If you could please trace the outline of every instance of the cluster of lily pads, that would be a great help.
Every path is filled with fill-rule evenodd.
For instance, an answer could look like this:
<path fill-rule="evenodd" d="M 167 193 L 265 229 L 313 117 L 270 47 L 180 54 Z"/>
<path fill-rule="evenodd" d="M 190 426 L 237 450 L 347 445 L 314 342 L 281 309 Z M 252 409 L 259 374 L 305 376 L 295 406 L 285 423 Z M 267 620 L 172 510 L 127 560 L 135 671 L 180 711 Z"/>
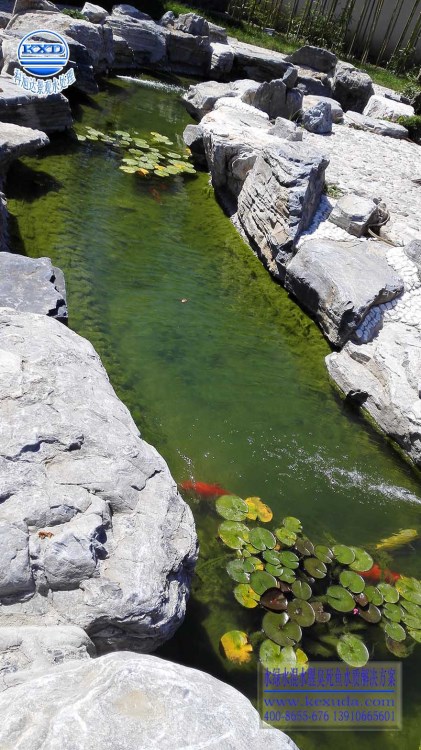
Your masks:
<path fill-rule="evenodd" d="M 156 132 L 151 132 L 148 140 L 137 133 L 118 130 L 107 133 L 102 132 L 88 125 L 83 133 L 77 133 L 77 139 L 81 142 L 90 141 L 104 144 L 122 155 L 122 160 L 119 169 L 127 174 L 136 174 L 142 177 L 148 177 L 153 176 L 161 178 L 184 174 L 193 176 L 196 172 L 190 160 L 191 153 L 189 148 L 175 150 L 173 142 L 166 136 Z"/>
<path fill-rule="evenodd" d="M 272 671 L 306 667 L 308 658 L 303 648 L 303 640 L 315 654 L 327 656 L 336 652 L 342 660 L 352 667 L 363 667 L 369 659 L 369 652 L 360 632 L 376 626 L 384 631 L 386 646 L 395 656 L 407 656 L 414 642 L 421 642 L 421 582 L 416 579 L 400 576 L 392 584 L 382 580 L 373 585 L 367 572 L 373 568 L 373 559 L 368 552 L 357 546 L 313 544 L 303 531 L 300 519 L 288 516 L 272 531 L 259 524 L 272 521 L 272 511 L 260 498 L 252 497 L 245 499 L 226 494 L 216 500 L 216 509 L 225 520 L 219 525 L 218 534 L 223 543 L 237 554 L 225 567 L 235 583 L 234 596 L 242 606 L 251 609 L 259 607 L 265 611 L 259 632 L 251 634 L 235 630 L 222 635 L 221 646 L 226 657 L 238 664 L 250 662 L 255 646 L 259 644 L 259 657 L 264 667 Z"/>

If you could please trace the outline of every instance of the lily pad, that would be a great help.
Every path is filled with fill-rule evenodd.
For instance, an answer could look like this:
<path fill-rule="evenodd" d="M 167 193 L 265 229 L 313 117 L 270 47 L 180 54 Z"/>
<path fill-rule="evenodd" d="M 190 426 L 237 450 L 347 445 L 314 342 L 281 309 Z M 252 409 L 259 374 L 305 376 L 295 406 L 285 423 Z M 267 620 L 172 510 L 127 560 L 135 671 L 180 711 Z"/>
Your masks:
<path fill-rule="evenodd" d="M 397 580 L 395 586 L 400 595 L 406 600 L 410 601 L 411 603 L 421 605 L 421 582 L 414 578 L 404 577 L 403 576 Z"/>
<path fill-rule="evenodd" d="M 390 652 L 400 659 L 405 658 L 409 655 L 410 651 L 408 647 L 404 642 L 400 642 L 393 639 L 386 635 L 385 642 L 387 647 Z"/>
<path fill-rule="evenodd" d="M 275 535 L 283 545 L 287 546 L 291 546 L 296 542 L 297 536 L 295 532 L 291 530 L 284 526 L 275 530 Z"/>
<path fill-rule="evenodd" d="M 421 628 L 421 617 L 412 615 L 409 613 L 405 612 L 402 616 L 401 618 L 407 627 L 414 629 L 420 630 Z"/>
<path fill-rule="evenodd" d="M 250 585 L 246 584 L 240 584 L 234 588 L 234 595 L 237 601 L 243 606 L 247 608 L 253 608 L 257 606 L 260 596 L 252 589 Z"/>
<path fill-rule="evenodd" d="M 296 622 L 288 621 L 288 616 L 286 612 L 279 614 L 272 612 L 265 613 L 262 623 L 262 627 L 267 637 L 279 645 L 284 646 L 292 646 L 301 640 L 302 634 L 301 628 Z"/>
<path fill-rule="evenodd" d="M 246 570 L 246 562 L 241 560 L 232 560 L 227 564 L 226 569 L 231 578 L 237 582 L 242 583 L 248 583 L 250 578 L 249 574 Z"/>
<path fill-rule="evenodd" d="M 400 603 L 404 609 L 406 611 L 412 615 L 421 618 L 421 607 L 406 600 L 402 599 Z"/>
<path fill-rule="evenodd" d="M 292 591 L 295 597 L 305 600 L 309 600 L 312 594 L 312 590 L 309 584 L 303 581 L 296 580 L 292 585 Z"/>
<path fill-rule="evenodd" d="M 340 658 L 347 664 L 352 667 L 357 668 L 363 667 L 367 664 L 369 657 L 368 649 L 362 641 L 354 635 L 348 633 L 340 636 L 337 646 L 337 651 Z"/>
<path fill-rule="evenodd" d="M 381 582 L 377 584 L 378 591 L 379 590 L 383 597 L 385 602 L 392 603 L 397 603 L 399 599 L 399 593 L 395 587 L 385 582 Z"/>
<path fill-rule="evenodd" d="M 338 562 L 344 565 L 348 565 L 355 561 L 355 553 L 352 548 L 342 544 L 335 544 L 332 549 L 334 555 Z"/>
<path fill-rule="evenodd" d="M 337 611 L 342 612 L 349 612 L 353 610 L 355 606 L 355 602 L 353 597 L 349 591 L 341 586 L 337 585 L 332 585 L 327 590 L 327 600 L 330 606 Z"/>
<path fill-rule="evenodd" d="M 265 523 L 272 521 L 273 516 L 272 510 L 258 497 L 250 497 L 245 500 L 248 506 L 248 512 L 247 517 L 252 520 L 260 519 L 258 520 Z"/>
<path fill-rule="evenodd" d="M 302 526 L 301 522 L 298 518 L 290 516 L 283 518 L 282 524 L 284 527 L 296 533 L 300 533 L 302 530 Z"/>
<path fill-rule="evenodd" d="M 290 672 L 296 667 L 297 659 L 295 652 L 292 646 L 288 646 L 281 649 L 281 647 L 270 640 L 266 638 L 261 645 L 259 653 L 260 660 L 264 667 L 269 671 L 278 673 Z"/>
<path fill-rule="evenodd" d="M 254 571 L 250 576 L 250 584 L 252 588 L 256 593 L 260 595 L 269 589 L 276 587 L 276 578 L 272 575 L 265 571 Z"/>
<path fill-rule="evenodd" d="M 244 545 L 248 538 L 249 532 L 247 526 L 241 523 L 232 521 L 225 521 L 220 524 L 218 531 L 219 536 L 224 543 L 229 547 L 233 549 L 239 549 Z"/>
<path fill-rule="evenodd" d="M 272 550 L 267 549 L 263 551 L 262 556 L 265 561 L 273 565 L 279 565 L 281 562 L 280 553 L 273 550 Z"/>
<path fill-rule="evenodd" d="M 276 540 L 273 534 L 269 530 L 259 527 L 257 527 L 250 530 L 249 539 L 252 545 L 258 550 L 273 549 L 276 544 Z"/>
<path fill-rule="evenodd" d="M 253 648 L 249 641 L 246 633 L 236 630 L 225 633 L 220 640 L 220 644 L 223 652 L 226 658 L 233 663 L 242 664 L 248 663 L 251 660 Z"/>
<path fill-rule="evenodd" d="M 367 571 L 371 569 L 373 565 L 373 559 L 364 549 L 357 547 L 349 547 L 354 552 L 355 556 L 354 560 L 349 567 L 353 570 L 359 572 L 363 572 Z"/>
<path fill-rule="evenodd" d="M 305 538 L 297 538 L 295 545 L 295 549 L 303 556 L 310 556 L 314 554 L 314 547 L 312 543 L 309 539 Z"/>
<path fill-rule="evenodd" d="M 373 604 L 371 602 L 367 608 L 358 608 L 359 614 L 364 620 L 370 623 L 374 624 L 380 622 L 382 616 L 380 610 Z"/>
<path fill-rule="evenodd" d="M 378 586 L 366 586 L 364 592 L 369 602 L 373 603 L 376 607 L 383 603 L 384 597 L 382 592 Z"/>
<path fill-rule="evenodd" d="M 264 570 L 264 564 L 258 557 L 250 556 L 244 560 L 244 569 L 247 573 L 251 573 L 255 570 Z"/>
<path fill-rule="evenodd" d="M 295 598 L 288 603 L 287 610 L 290 619 L 302 627 L 310 627 L 315 621 L 315 612 L 309 603 L 303 599 Z"/>
<path fill-rule="evenodd" d="M 315 613 L 315 618 L 316 622 L 321 623 L 328 623 L 331 618 L 331 613 L 324 611 L 323 603 L 319 601 L 312 601 L 310 603 Z"/>
<path fill-rule="evenodd" d="M 390 620 L 398 623 L 402 618 L 403 611 L 402 611 L 401 607 L 396 604 L 389 603 L 385 603 L 382 611 L 384 616 Z"/>
<path fill-rule="evenodd" d="M 309 661 L 308 657 L 302 649 L 298 648 L 296 651 L 296 666 L 299 674 L 304 672 L 308 669 Z"/>
<path fill-rule="evenodd" d="M 404 629 L 399 623 L 395 622 L 387 622 L 385 625 L 385 631 L 388 636 L 393 640 L 397 642 L 401 642 L 405 640 L 406 636 L 406 633 Z"/>
<path fill-rule="evenodd" d="M 222 495 L 217 499 L 215 504 L 217 512 L 225 519 L 233 521 L 242 521 L 246 518 L 248 511 L 248 506 L 246 502 L 239 497 L 232 495 Z"/>
<path fill-rule="evenodd" d="M 261 605 L 267 609 L 277 612 L 286 610 L 288 602 L 280 588 L 275 588 L 275 587 L 265 591 L 260 600 Z"/>
<path fill-rule="evenodd" d="M 278 575 L 279 580 L 291 584 L 295 581 L 295 573 L 294 571 L 290 569 L 285 567 Z"/>
<path fill-rule="evenodd" d="M 280 576 L 284 572 L 284 568 L 279 564 L 277 565 L 273 565 L 269 563 L 267 563 L 265 567 L 265 570 L 270 574 L 276 577 Z"/>
<path fill-rule="evenodd" d="M 314 549 L 314 556 L 321 561 L 325 563 L 331 563 L 333 556 L 333 552 L 330 548 L 325 545 L 316 545 Z"/>
<path fill-rule="evenodd" d="M 365 586 L 365 582 L 363 578 L 355 572 L 345 570 L 341 572 L 339 578 L 340 582 L 345 588 L 349 589 L 352 593 L 359 594 L 364 590 Z"/>
<path fill-rule="evenodd" d="M 408 627 L 408 633 L 417 643 L 421 643 L 421 629 L 416 629 Z"/>
<path fill-rule="evenodd" d="M 325 577 L 327 570 L 326 565 L 320 560 L 314 557 L 310 557 L 305 559 L 303 563 L 305 569 L 310 576 L 317 579 L 321 579 Z"/>
<path fill-rule="evenodd" d="M 290 551 L 282 551 L 278 553 L 280 561 L 282 565 L 291 569 L 296 569 L 299 565 L 299 560 L 298 556 L 294 553 Z"/>
<path fill-rule="evenodd" d="M 355 594 L 354 597 L 356 603 L 362 607 L 366 607 L 369 603 L 369 600 L 367 596 L 364 591 L 358 594 Z"/>

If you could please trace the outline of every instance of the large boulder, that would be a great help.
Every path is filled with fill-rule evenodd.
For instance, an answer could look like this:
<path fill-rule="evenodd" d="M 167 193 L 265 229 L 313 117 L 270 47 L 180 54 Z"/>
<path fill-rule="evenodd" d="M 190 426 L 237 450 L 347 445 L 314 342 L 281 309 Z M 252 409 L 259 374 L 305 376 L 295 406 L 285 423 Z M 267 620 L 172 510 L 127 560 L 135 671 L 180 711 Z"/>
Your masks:
<path fill-rule="evenodd" d="M 369 344 L 361 345 L 350 342 L 340 352 L 329 355 L 326 360 L 329 375 L 347 399 L 361 405 L 383 432 L 403 449 L 419 469 L 421 465 L 421 407 L 420 388 L 421 352 L 419 328 L 400 322 L 387 322 Z"/>
<path fill-rule="evenodd" d="M 9 307 L 22 312 L 33 312 L 51 316 L 63 321 L 67 321 L 67 313 L 64 278 L 62 272 L 53 266 L 49 258 L 34 259 L 6 252 L 0 252 L 0 307 Z"/>
<path fill-rule="evenodd" d="M 168 30 L 167 51 L 169 68 L 173 73 L 181 75 L 191 75 L 201 77 L 206 77 L 211 67 L 212 56 L 213 50 L 208 36 L 201 36 L 187 33 L 170 27 Z"/>
<path fill-rule="evenodd" d="M 131 16 L 125 16 L 121 14 L 113 14 L 107 18 L 104 25 L 112 32 L 114 49 L 114 69 L 143 66 L 153 68 L 165 66 L 167 49 L 166 50 L 167 39 L 169 32 L 165 29 L 152 21 L 144 20 L 139 20 Z"/>
<path fill-rule="evenodd" d="M 287 267 L 285 286 L 310 313 L 315 317 L 329 341 L 336 346 L 342 346 L 354 332 L 372 306 L 392 300 L 403 291 L 403 284 L 386 260 L 370 249 L 364 241 L 338 241 L 313 239 L 303 242 L 298 251 Z"/>
<path fill-rule="evenodd" d="M 373 83 L 369 75 L 357 69 L 349 63 L 340 61 L 337 65 L 332 85 L 332 95 L 341 105 L 344 111 L 351 109 L 361 114 L 370 98 L 374 93 Z"/>
<path fill-rule="evenodd" d="M 102 7 L 86 1 L 82 9 L 83 14 L 89 22 L 94 23 L 103 23 L 106 19 L 109 13 Z"/>
<path fill-rule="evenodd" d="M 209 25 L 207 20 L 201 16 L 191 12 L 191 13 L 182 14 L 174 21 L 173 26 L 176 29 L 185 33 L 197 36 L 205 36 L 209 37 Z"/>
<path fill-rule="evenodd" d="M 333 53 L 323 48 L 320 48 L 315 46 L 305 45 L 286 57 L 286 59 L 296 65 L 308 67 L 321 72 L 328 73 L 332 72 L 335 68 L 337 63 L 337 56 Z"/>
<path fill-rule="evenodd" d="M 332 109 L 330 103 L 326 101 L 319 101 L 317 104 L 304 110 L 301 120 L 302 125 L 307 131 L 321 135 L 330 134 L 332 131 Z"/>
<path fill-rule="evenodd" d="M 229 38 L 229 42 L 234 52 L 234 56 L 233 74 L 238 78 L 248 78 L 260 81 L 269 81 L 273 79 L 282 78 L 287 71 L 295 67 L 286 60 L 283 54 L 239 41 L 233 38 Z"/>
<path fill-rule="evenodd" d="M 381 223 L 380 212 L 378 203 L 369 198 L 354 194 L 348 194 L 339 198 L 330 215 L 329 220 L 352 235 L 358 237 L 362 237 L 370 227 L 377 226 Z"/>
<path fill-rule="evenodd" d="M 308 95 L 322 97 L 332 97 L 332 76 L 305 66 L 299 66 L 297 70 L 298 76 L 297 86 L 304 95 Z"/>
<path fill-rule="evenodd" d="M 10 77 L 1 74 L 0 79 L 0 120 L 4 123 L 12 123 L 18 126 L 26 126 L 21 129 L 27 131 L 25 135 L 22 131 L 23 141 L 29 138 L 41 138 L 39 133 L 36 137 L 34 127 L 44 132 L 42 145 L 48 143 L 45 132 L 49 133 L 68 129 L 72 126 L 73 120 L 68 100 L 61 94 L 57 94 L 41 97 L 16 85 Z M 13 133 L 22 132 L 15 128 L 14 132 L 9 129 L 7 138 Z M 6 134 L 6 129 L 2 132 Z"/>
<path fill-rule="evenodd" d="M 321 155 L 301 143 L 281 140 L 275 147 L 264 149 L 256 159 L 253 167 L 248 174 L 238 198 L 238 220 L 247 237 L 267 268 L 275 277 L 283 279 L 286 263 L 290 260 L 294 245 L 300 233 L 308 227 L 319 203 L 324 184 L 324 176 L 328 161 Z"/>
<path fill-rule="evenodd" d="M 329 104 L 331 108 L 332 121 L 335 123 L 339 123 L 343 121 L 344 115 L 342 108 L 338 102 L 330 97 L 326 97 L 314 95 L 307 95 L 303 97 L 302 107 L 303 111 L 310 109 L 321 102 L 324 102 Z"/>
<path fill-rule="evenodd" d="M 0 506 L 0 627 L 70 624 L 83 628 L 100 651 L 126 648 L 149 653 L 172 635 L 184 617 L 190 579 L 196 557 L 196 535 L 191 511 L 181 498 L 166 464 L 156 450 L 143 441 L 127 409 L 117 398 L 96 352 L 88 342 L 50 317 L 3 308 L 0 312 L 0 493 L 3 500 Z"/>
<path fill-rule="evenodd" d="M 345 124 L 352 128 L 359 130 L 363 130 L 378 135 L 399 139 L 408 138 L 408 130 L 400 124 L 372 117 L 349 110 L 344 117 Z"/>
<path fill-rule="evenodd" d="M 410 105 L 381 96 L 377 95 L 371 96 L 364 109 L 363 114 L 368 117 L 375 118 L 382 120 L 391 120 L 392 122 L 396 122 L 400 116 L 414 116 L 414 108 Z"/>
<path fill-rule="evenodd" d="M 211 42 L 211 47 L 212 53 L 211 53 L 210 76 L 212 79 L 225 80 L 229 77 L 233 66 L 234 58 L 234 52 L 229 44 L 218 42 Z"/>
<path fill-rule="evenodd" d="M 187 91 L 183 96 L 183 101 L 188 112 L 197 120 L 201 120 L 203 116 L 212 110 L 217 100 L 224 97 L 233 97 L 239 95 L 239 90 L 235 83 L 227 83 L 212 81 L 206 81 L 195 85 L 191 85 Z M 255 83 L 254 90 L 259 86 Z M 254 82 L 250 82 L 252 86 Z"/>
<path fill-rule="evenodd" d="M 40 148 L 48 144 L 49 140 L 46 134 L 39 130 L 8 123 L 0 122 L 0 174 L 4 175 L 12 161 L 22 156 L 34 153 Z M 0 101 L 0 118 L 1 116 L 1 99 Z"/>
<path fill-rule="evenodd" d="M 98 658 L 67 663 L 30 675 L 19 684 L 0 693 L 0 747 L 23 747 L 27 750 L 57 750 L 57 737 L 60 747 L 72 750 L 101 750 L 105 747 L 122 750 L 182 750 L 204 747 L 226 750 L 297 750 L 296 746 L 282 731 L 262 725 L 259 715 L 247 698 L 235 689 L 205 673 L 151 656 L 128 653 L 115 653 Z"/>
<path fill-rule="evenodd" d="M 128 4 L 119 4 L 113 6 L 112 11 L 112 16 L 119 16 L 133 18 L 139 20 L 143 20 L 152 21 L 151 16 L 143 12 L 142 12 L 132 5 Z"/>

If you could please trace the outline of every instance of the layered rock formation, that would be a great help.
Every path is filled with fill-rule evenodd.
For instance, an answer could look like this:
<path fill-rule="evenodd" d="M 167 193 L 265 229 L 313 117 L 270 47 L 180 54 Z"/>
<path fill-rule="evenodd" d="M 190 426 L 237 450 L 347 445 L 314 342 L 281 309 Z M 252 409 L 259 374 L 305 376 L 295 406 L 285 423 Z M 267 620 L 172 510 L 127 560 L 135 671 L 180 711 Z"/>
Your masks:
<path fill-rule="evenodd" d="M 60 269 L 54 268 L 49 258 L 34 259 L 12 254 L 8 252 L 0 252 L 0 307 L 9 307 L 22 312 L 34 312 L 54 317 L 63 322 L 67 320 L 67 309 L 64 277 Z"/>

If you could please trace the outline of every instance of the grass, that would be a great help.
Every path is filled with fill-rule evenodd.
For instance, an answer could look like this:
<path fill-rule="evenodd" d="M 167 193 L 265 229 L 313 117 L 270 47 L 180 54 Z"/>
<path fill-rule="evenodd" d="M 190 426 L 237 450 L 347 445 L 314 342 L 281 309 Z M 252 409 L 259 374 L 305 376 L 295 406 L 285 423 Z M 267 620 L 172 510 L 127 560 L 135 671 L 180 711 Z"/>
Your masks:
<path fill-rule="evenodd" d="M 177 15 L 188 12 L 195 11 L 209 20 L 225 27 L 230 35 L 236 37 L 238 40 L 283 53 L 290 54 L 303 45 L 303 40 L 295 40 L 288 38 L 283 34 L 278 33 L 274 36 L 269 36 L 259 29 L 244 22 L 230 22 L 203 10 L 192 7 L 182 3 L 166 0 L 165 5 L 165 10 L 171 10 Z M 356 67 L 370 75 L 374 83 L 381 85 L 399 92 L 403 90 L 408 83 L 409 78 L 405 75 L 399 76 L 384 68 L 367 63 L 363 65 L 356 59 L 343 56 L 342 59 L 352 63 Z"/>

